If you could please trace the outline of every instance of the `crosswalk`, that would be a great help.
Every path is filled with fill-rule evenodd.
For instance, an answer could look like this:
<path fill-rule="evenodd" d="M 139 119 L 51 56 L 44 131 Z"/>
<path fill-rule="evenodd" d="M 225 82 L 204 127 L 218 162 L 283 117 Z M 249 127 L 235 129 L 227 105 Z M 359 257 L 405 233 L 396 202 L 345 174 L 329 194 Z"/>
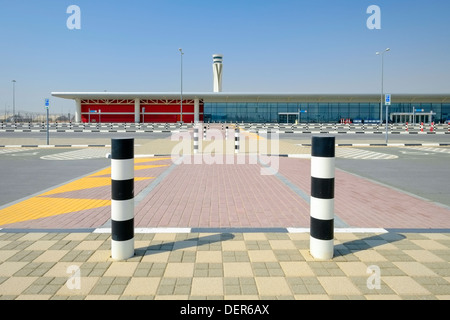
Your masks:
<path fill-rule="evenodd" d="M 41 159 L 46 160 L 73 160 L 94 159 L 105 158 L 106 154 L 111 150 L 107 148 L 85 148 L 87 149 L 82 149 L 70 151 L 43 156 L 42 155 Z"/>
<path fill-rule="evenodd" d="M 395 155 L 371 151 L 354 148 L 337 148 L 336 151 L 336 157 L 339 158 L 351 159 L 372 160 L 391 160 L 396 159 L 399 157 Z"/>
<path fill-rule="evenodd" d="M 26 148 L 19 147 L 15 148 L 0 148 L 0 155 L 3 154 L 7 154 L 23 152 L 30 150 L 32 150 L 32 148 Z"/>
<path fill-rule="evenodd" d="M 450 154 L 450 148 L 434 147 L 426 147 L 420 146 L 422 147 L 408 147 L 408 150 L 413 150 L 425 152 L 442 153 Z"/>

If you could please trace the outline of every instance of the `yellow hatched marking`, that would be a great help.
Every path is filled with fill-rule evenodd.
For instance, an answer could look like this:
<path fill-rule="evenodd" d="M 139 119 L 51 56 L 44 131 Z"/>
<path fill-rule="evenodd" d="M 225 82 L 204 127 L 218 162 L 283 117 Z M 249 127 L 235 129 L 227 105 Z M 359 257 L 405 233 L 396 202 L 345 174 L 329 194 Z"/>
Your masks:
<path fill-rule="evenodd" d="M 89 177 L 93 177 L 105 175 L 111 175 L 111 168 L 109 167 L 110 168 L 106 168 L 95 173 L 89 176 Z"/>
<path fill-rule="evenodd" d="M 135 170 L 138 171 L 136 170 L 141 170 L 160 167 L 166 167 L 170 165 L 138 165 L 134 167 Z"/>
<path fill-rule="evenodd" d="M 39 196 L 43 196 L 60 193 L 80 190 L 98 187 L 107 186 L 111 184 L 111 178 L 105 177 L 100 178 L 98 177 L 86 177 L 80 179 L 61 186 L 49 191 L 42 194 Z"/>
<path fill-rule="evenodd" d="M 134 163 L 138 163 L 151 162 L 162 160 L 169 160 L 172 158 L 135 158 L 134 161 Z"/>
<path fill-rule="evenodd" d="M 168 165 L 135 165 L 134 168 L 134 170 L 140 170 L 152 168 L 163 167 L 170 166 Z M 92 177 L 107 175 L 111 176 L 111 168 L 107 168 L 91 175 L 89 176 Z"/>
<path fill-rule="evenodd" d="M 49 197 L 43 196 L 54 195 L 69 192 L 111 185 L 111 168 L 109 167 L 88 176 L 66 184 L 32 198 L 26 200 L 1 210 L 0 211 L 0 225 L 26 221 L 49 217 L 63 214 L 108 206 L 112 205 L 110 200 L 96 199 L 82 199 Z M 171 158 L 144 158 L 140 159 L 135 159 L 135 163 L 140 163 L 151 162 L 161 160 L 167 160 Z M 169 165 L 137 165 L 134 170 L 141 170 L 151 168 L 167 166 Z M 142 181 L 150 179 L 154 179 L 154 177 L 135 177 L 134 181 Z M 98 177 L 103 175 L 110 175 L 107 177 Z"/>
<path fill-rule="evenodd" d="M 69 183 L 39 195 L 40 196 L 44 196 L 51 195 L 68 192 L 81 190 L 105 186 L 111 186 L 111 177 L 87 177 Z M 141 181 L 150 179 L 154 179 L 154 177 L 134 177 L 135 181 Z"/>
<path fill-rule="evenodd" d="M 111 200 L 87 199 L 53 198 L 45 198 L 35 197 L 11 206 L 0 211 L 0 225 L 26 221 L 69 213 L 79 211 L 107 206 L 111 205 Z"/>

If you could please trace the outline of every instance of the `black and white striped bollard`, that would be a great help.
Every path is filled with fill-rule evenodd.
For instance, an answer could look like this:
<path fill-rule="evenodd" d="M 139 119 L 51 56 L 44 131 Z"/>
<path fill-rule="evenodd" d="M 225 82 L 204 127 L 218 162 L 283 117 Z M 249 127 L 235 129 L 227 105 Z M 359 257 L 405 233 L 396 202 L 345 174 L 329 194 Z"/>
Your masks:
<path fill-rule="evenodd" d="M 310 210 L 310 253 L 315 258 L 325 260 L 333 259 L 334 245 L 334 195 L 335 173 L 335 137 L 325 136 L 312 136 L 311 159 L 311 187 Z"/>
<path fill-rule="evenodd" d="M 225 133 L 225 139 L 228 140 L 228 128 L 229 130 L 228 126 L 226 126 Z"/>
<path fill-rule="evenodd" d="M 198 152 L 198 142 L 199 140 L 198 135 L 198 131 L 199 131 L 198 127 L 195 127 L 194 130 L 194 140 L 193 144 L 194 142 L 193 148 L 194 146 L 194 154 L 197 154 Z"/>
<path fill-rule="evenodd" d="M 125 260 L 134 256 L 134 138 L 112 138 L 111 149 L 111 173 L 112 185 L 111 189 L 112 193 L 111 210 L 111 231 L 112 235 L 111 250 L 111 258 L 117 260 Z"/>
<path fill-rule="evenodd" d="M 204 126 L 203 131 L 203 139 L 206 139 L 206 136 L 207 128 L 208 127 Z"/>
<path fill-rule="evenodd" d="M 240 135 L 239 133 L 240 131 L 239 127 L 236 127 L 235 130 L 235 153 L 239 153 L 240 144 L 238 143 L 240 143 L 239 138 L 240 140 Z"/>

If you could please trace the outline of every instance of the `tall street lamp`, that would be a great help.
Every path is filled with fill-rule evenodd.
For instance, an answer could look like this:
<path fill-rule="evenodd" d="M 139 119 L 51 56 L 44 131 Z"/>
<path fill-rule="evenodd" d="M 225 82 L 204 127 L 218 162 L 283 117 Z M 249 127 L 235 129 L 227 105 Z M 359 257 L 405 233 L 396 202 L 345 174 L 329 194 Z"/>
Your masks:
<path fill-rule="evenodd" d="M 16 80 L 12 80 L 13 86 L 13 115 L 12 119 L 15 123 L 15 86 Z"/>
<path fill-rule="evenodd" d="M 180 102 L 181 106 L 180 113 L 180 122 L 183 123 L 183 58 L 184 52 L 183 54 L 182 48 L 179 48 L 180 55 L 181 59 L 181 97 Z"/>
<path fill-rule="evenodd" d="M 380 110 L 380 124 L 382 124 L 383 116 L 383 103 L 384 85 L 384 53 L 385 53 L 391 50 L 388 48 L 381 52 L 376 52 L 377 55 L 381 55 L 381 91 Z M 386 121 L 388 121 L 387 118 Z"/>

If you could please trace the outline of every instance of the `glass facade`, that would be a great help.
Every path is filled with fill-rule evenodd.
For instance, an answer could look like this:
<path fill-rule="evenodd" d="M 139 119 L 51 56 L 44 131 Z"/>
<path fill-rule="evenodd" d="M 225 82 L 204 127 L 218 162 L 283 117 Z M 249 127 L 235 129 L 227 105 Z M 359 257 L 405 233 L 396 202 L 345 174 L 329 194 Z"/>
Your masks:
<path fill-rule="evenodd" d="M 204 101 L 204 122 L 229 122 L 272 123 L 331 123 L 340 122 L 340 119 L 364 120 L 366 122 L 372 122 L 379 121 L 380 117 L 380 103 L 280 103 L 265 102 L 225 103 L 208 102 Z M 431 112 L 436 113 L 433 120 L 438 123 L 444 122 L 450 118 L 450 104 L 432 103 L 394 103 L 388 108 L 389 113 L 413 113 L 413 108 L 423 110 L 423 112 Z M 386 110 L 383 106 L 383 118 L 385 121 L 385 114 Z"/>

